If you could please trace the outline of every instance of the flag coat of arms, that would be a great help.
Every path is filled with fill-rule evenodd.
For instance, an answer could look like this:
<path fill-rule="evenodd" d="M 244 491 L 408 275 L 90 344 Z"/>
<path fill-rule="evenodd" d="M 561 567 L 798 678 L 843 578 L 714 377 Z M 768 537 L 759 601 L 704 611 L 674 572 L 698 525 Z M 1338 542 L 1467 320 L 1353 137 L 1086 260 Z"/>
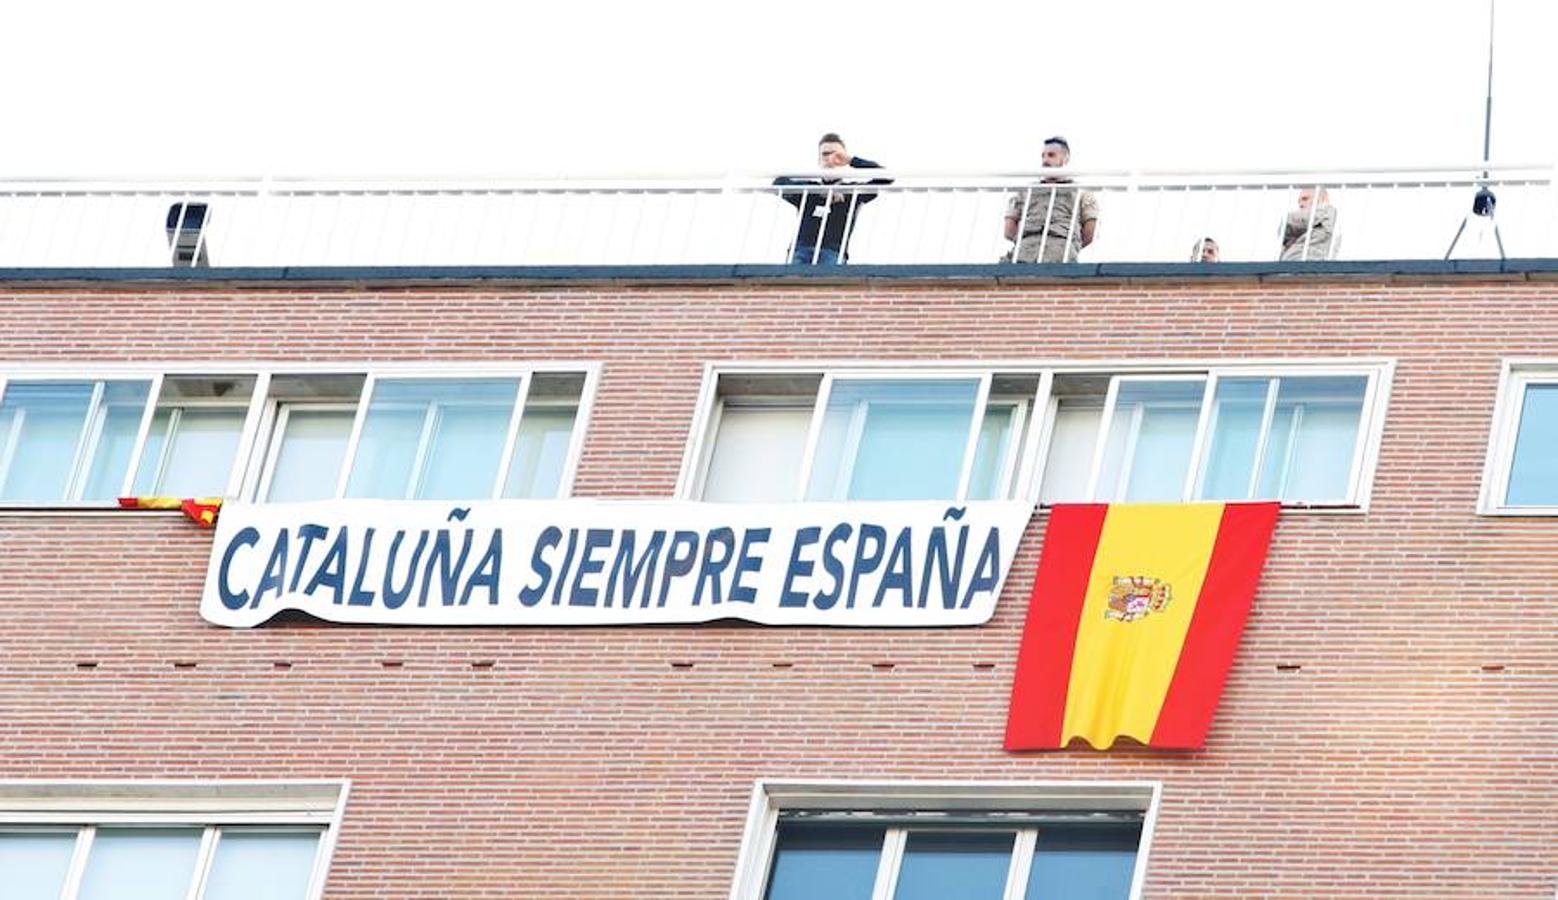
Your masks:
<path fill-rule="evenodd" d="M 1201 748 L 1247 617 L 1279 511 L 1278 502 L 1257 503 L 1133 504 L 1058 504 L 1052 509 L 1020 647 L 1005 740 L 1008 750 L 1061 749 L 1080 736 L 1096 749 L 1107 749 L 1122 735 L 1154 748 Z"/>

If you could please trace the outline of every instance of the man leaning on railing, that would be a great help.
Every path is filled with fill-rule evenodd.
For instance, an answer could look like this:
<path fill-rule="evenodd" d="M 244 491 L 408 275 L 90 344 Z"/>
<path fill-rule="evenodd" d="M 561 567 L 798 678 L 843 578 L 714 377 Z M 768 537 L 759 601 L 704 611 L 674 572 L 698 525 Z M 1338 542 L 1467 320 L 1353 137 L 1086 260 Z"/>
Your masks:
<path fill-rule="evenodd" d="M 1041 185 L 1016 192 L 1010 197 L 1005 217 L 1004 233 L 1007 240 L 1014 242 L 1013 250 L 1003 257 L 1002 262 L 1075 262 L 1081 249 L 1092 243 L 1099 214 L 1096 194 L 1076 187 L 1056 187 L 1052 185 L 1072 184 L 1071 178 L 1051 177 L 1042 180 Z M 1042 154 L 1042 166 L 1048 168 L 1064 167 L 1070 163 L 1070 146 L 1062 136 L 1046 139 Z"/>
<path fill-rule="evenodd" d="M 877 198 L 875 192 L 862 192 L 835 178 L 801 178 L 784 176 L 773 180 L 775 186 L 799 186 L 818 189 L 782 193 L 781 197 L 800 211 L 790 262 L 797 265 L 840 264 L 848 262 L 848 244 L 861 206 Z M 851 155 L 840 136 L 830 132 L 818 140 L 819 165 L 825 170 L 883 168 L 878 163 Z M 867 184 L 891 184 L 892 178 L 871 179 Z"/>

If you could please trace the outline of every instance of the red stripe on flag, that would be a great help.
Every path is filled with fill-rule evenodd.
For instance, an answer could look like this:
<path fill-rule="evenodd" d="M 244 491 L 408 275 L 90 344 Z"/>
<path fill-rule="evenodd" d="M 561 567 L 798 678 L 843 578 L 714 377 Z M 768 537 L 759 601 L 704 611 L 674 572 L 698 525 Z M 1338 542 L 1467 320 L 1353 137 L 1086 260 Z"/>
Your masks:
<path fill-rule="evenodd" d="M 1202 747 L 1249 613 L 1281 504 L 1271 503 L 1229 503 L 1225 508 L 1203 585 L 1149 745 L 1156 747 L 1191 749 Z"/>
<path fill-rule="evenodd" d="M 213 527 L 222 504 L 221 498 L 189 498 L 181 500 L 181 507 L 186 516 L 202 527 L 208 528 Z"/>
<path fill-rule="evenodd" d="M 1008 750 L 1060 748 L 1068 691 L 1079 621 L 1108 506 L 1104 504 L 1061 504 L 1051 510 L 1019 650 L 1004 745 Z"/>

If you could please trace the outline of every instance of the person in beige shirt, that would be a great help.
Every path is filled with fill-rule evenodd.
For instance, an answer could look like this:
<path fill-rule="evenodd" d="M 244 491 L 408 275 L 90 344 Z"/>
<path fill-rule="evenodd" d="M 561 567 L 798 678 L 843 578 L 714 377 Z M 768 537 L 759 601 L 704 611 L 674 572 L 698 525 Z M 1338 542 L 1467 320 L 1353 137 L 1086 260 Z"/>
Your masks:
<path fill-rule="evenodd" d="M 1001 260 L 1007 262 L 1075 262 L 1080 251 L 1093 241 L 1099 214 L 1097 198 L 1094 193 L 1072 186 L 1072 178 L 1044 178 L 1039 185 L 1015 192 L 1010 197 L 1005 215 L 1004 235 L 1015 247 Z M 1071 161 L 1069 144 L 1063 137 L 1056 136 L 1045 140 L 1041 163 L 1045 168 L 1064 167 Z"/>
<path fill-rule="evenodd" d="M 1331 259 L 1337 212 L 1330 203 L 1328 192 L 1324 189 L 1304 188 L 1299 192 L 1297 208 L 1287 213 L 1282 232 L 1282 249 L 1279 257 L 1280 261 L 1318 261 Z"/>

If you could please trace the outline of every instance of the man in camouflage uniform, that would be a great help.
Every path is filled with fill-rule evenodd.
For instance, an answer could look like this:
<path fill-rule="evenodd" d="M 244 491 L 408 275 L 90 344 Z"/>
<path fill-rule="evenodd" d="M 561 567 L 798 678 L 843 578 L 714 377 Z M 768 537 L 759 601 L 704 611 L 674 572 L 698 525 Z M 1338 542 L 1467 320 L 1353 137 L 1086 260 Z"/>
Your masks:
<path fill-rule="evenodd" d="M 1287 214 L 1283 225 L 1281 261 L 1306 261 L 1327 260 L 1331 258 L 1337 213 L 1335 207 L 1330 204 L 1328 191 L 1324 189 L 1303 188 L 1299 193 L 1297 208 Z"/>
<path fill-rule="evenodd" d="M 1096 194 L 1074 187 L 1059 187 L 1073 182 L 1071 178 L 1046 178 L 1038 185 L 1015 192 L 1010 198 L 1005 216 L 1005 237 L 1016 246 L 1001 261 L 1010 262 L 1075 262 L 1081 249 L 1093 242 L 1098 216 L 1098 204 Z M 1070 163 L 1069 143 L 1059 136 L 1045 140 L 1042 158 L 1043 167 L 1064 167 Z"/>

